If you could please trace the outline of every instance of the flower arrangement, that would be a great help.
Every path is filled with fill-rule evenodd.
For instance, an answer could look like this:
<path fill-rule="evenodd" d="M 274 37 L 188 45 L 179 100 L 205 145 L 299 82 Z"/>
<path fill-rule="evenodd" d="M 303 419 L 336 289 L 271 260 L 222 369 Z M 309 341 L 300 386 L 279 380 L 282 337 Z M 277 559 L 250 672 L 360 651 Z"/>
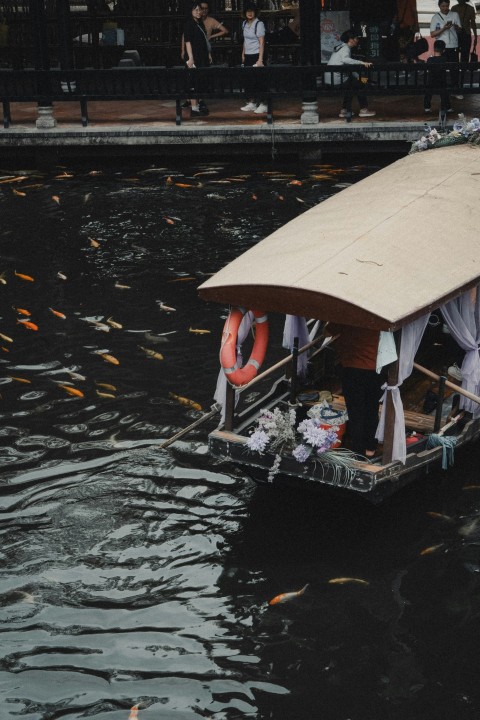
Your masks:
<path fill-rule="evenodd" d="M 307 413 L 308 417 L 300 422 L 296 428 L 296 413 L 294 409 L 290 408 L 284 411 L 277 407 L 272 410 L 265 409 L 261 410 L 256 426 L 247 441 L 248 449 L 261 454 L 268 450 L 274 451 L 276 455 L 268 477 L 270 482 L 279 470 L 281 459 L 281 452 L 291 454 L 295 460 L 303 464 L 310 460 L 322 460 L 324 463 L 351 469 L 355 455 L 346 449 L 336 450 L 340 444 L 341 427 L 345 419 L 345 414 L 331 410 L 331 424 L 327 423 L 325 417 L 325 411 L 330 409 L 327 403 L 321 403 L 313 406 Z"/>
<path fill-rule="evenodd" d="M 413 143 L 410 150 L 410 154 L 417 152 L 427 150 L 436 147 L 441 147 L 450 145 L 467 143 L 480 145 L 480 119 L 476 118 L 468 121 L 463 114 L 459 114 L 458 119 L 454 124 L 452 131 L 440 134 L 436 129 L 425 124 L 425 134 L 418 140 Z"/>

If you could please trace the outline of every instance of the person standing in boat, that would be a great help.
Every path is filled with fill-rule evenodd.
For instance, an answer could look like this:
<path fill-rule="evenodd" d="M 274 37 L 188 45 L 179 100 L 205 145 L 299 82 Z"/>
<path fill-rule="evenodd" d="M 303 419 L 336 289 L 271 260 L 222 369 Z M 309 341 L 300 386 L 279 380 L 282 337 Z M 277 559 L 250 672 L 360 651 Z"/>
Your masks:
<path fill-rule="evenodd" d="M 376 112 L 368 109 L 368 101 L 365 91 L 365 86 L 356 73 L 352 73 L 352 75 L 343 77 L 340 72 L 330 73 L 326 72 L 324 77 L 325 83 L 333 85 L 342 85 L 345 90 L 342 106 L 339 115 L 340 118 L 350 118 L 352 115 L 352 102 L 354 95 L 357 95 L 360 108 L 359 117 L 368 117 L 375 116 Z M 360 65 L 366 68 L 371 68 L 373 63 L 355 59 L 351 57 L 351 51 L 359 45 L 359 38 L 353 30 L 348 30 L 342 34 L 339 43 L 334 46 L 333 52 L 326 65 L 336 66 L 345 65 Z"/>
<path fill-rule="evenodd" d="M 346 405 L 348 417 L 348 434 L 350 446 L 353 452 L 368 458 L 374 457 L 378 442 L 375 436 L 379 418 L 379 403 L 382 393 L 381 387 L 383 382 L 382 376 L 376 372 L 378 348 L 380 331 L 332 323 L 328 323 L 326 333 L 333 336 L 339 335 L 334 343 L 342 368 L 342 389 Z"/>

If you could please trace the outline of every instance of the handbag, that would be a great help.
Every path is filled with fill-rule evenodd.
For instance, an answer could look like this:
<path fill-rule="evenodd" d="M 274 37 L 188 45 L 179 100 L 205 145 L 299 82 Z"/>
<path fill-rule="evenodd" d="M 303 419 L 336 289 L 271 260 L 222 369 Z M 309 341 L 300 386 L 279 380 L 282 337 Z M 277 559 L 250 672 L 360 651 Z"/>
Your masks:
<path fill-rule="evenodd" d="M 420 38 L 407 44 L 405 47 L 405 53 L 408 59 L 416 59 L 420 55 L 428 51 L 428 42 L 426 38 L 420 36 Z"/>

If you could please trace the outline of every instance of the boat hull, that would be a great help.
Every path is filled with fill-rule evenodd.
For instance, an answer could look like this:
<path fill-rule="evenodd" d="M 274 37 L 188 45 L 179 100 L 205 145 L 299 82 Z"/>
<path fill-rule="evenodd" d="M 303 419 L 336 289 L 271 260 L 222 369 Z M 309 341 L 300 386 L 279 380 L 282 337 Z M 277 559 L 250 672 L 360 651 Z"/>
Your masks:
<path fill-rule="evenodd" d="M 250 477 L 259 483 L 275 485 L 284 484 L 313 489 L 329 488 L 359 496 L 374 504 L 379 504 L 407 485 L 419 479 L 430 469 L 441 469 L 442 465 L 443 448 L 439 446 L 408 453 L 405 465 L 397 461 L 386 465 L 358 462 L 353 471 L 326 465 L 319 460 L 299 463 L 292 456 L 282 455 L 277 474 L 269 481 L 268 476 L 276 455 L 270 452 L 260 453 L 250 451 L 246 444 L 246 437 L 232 432 L 217 430 L 209 434 L 209 448 L 212 455 L 242 466 Z M 455 450 L 476 441 L 480 436 L 480 419 L 468 423 L 457 438 Z"/>

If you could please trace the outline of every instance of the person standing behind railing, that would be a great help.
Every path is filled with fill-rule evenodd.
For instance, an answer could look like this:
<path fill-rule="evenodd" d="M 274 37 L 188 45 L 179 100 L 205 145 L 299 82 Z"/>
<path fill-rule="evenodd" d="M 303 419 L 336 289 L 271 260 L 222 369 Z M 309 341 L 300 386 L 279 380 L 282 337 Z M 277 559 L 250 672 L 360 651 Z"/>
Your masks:
<path fill-rule="evenodd" d="M 264 67 L 265 40 L 265 26 L 263 22 L 258 19 L 258 11 L 256 5 L 250 2 L 247 2 L 244 9 L 244 15 L 245 19 L 242 25 L 243 42 L 242 51 L 242 66 L 247 67 Z M 258 92 L 258 84 L 254 82 L 250 82 L 245 88 L 248 97 L 245 105 L 241 107 L 242 111 L 247 112 L 251 111 L 257 114 L 266 113 L 268 109 L 266 102 L 253 96 Z"/>
<path fill-rule="evenodd" d="M 186 20 L 184 27 L 185 51 L 185 61 L 188 69 L 207 67 L 210 65 L 210 59 L 206 33 L 202 20 L 202 13 L 200 1 L 194 0 L 191 11 L 191 17 Z M 195 97 L 190 100 L 191 106 L 191 118 L 209 115 L 209 111 L 205 105 L 199 106 L 199 102 Z"/>
<path fill-rule="evenodd" d="M 459 54 L 461 63 L 466 63 L 470 62 L 470 51 L 476 52 L 477 40 L 477 36 L 476 15 L 474 7 L 465 0 L 458 0 L 458 3 L 452 7 L 452 12 L 456 12 L 460 19 L 461 24 L 461 28 L 458 32 Z M 473 49 L 472 51 L 472 31 L 474 36 Z"/>
<path fill-rule="evenodd" d="M 458 32 L 461 28 L 461 24 L 460 19 L 457 13 L 450 10 L 450 0 L 438 0 L 439 11 L 434 14 L 431 20 L 430 27 L 430 36 L 436 40 L 440 39 L 444 41 L 446 47 L 444 55 L 447 63 L 458 63 Z M 452 85 L 458 84 L 459 77 L 458 70 L 451 70 L 451 77 Z M 452 95 L 458 99 L 463 99 L 463 95 Z"/>

